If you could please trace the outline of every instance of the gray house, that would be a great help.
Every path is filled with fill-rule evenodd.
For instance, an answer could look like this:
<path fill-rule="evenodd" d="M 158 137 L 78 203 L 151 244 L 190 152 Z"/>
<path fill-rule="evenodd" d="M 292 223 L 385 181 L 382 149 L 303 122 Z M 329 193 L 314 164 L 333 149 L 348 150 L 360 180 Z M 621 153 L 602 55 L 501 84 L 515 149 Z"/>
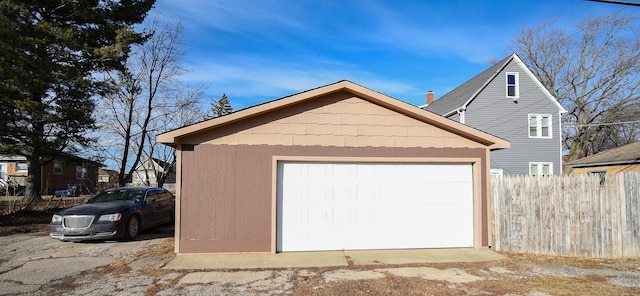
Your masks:
<path fill-rule="evenodd" d="M 427 110 L 507 140 L 511 142 L 511 149 L 491 151 L 491 173 L 496 175 L 511 174 L 546 175 L 562 174 L 561 114 L 567 112 L 528 68 L 516 54 L 512 54 L 435 101 L 432 93 L 428 93 L 428 105 L 422 107 Z"/>

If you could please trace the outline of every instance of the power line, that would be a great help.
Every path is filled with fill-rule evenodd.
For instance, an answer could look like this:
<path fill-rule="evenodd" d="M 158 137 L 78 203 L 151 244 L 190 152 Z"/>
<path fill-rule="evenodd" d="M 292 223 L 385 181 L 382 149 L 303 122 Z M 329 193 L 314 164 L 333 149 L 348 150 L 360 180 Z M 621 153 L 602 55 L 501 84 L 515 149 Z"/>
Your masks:
<path fill-rule="evenodd" d="M 623 1 L 615 0 L 585 0 L 587 1 L 605 3 L 612 4 L 616 4 L 634 6 L 640 6 L 640 2 Z"/>
<path fill-rule="evenodd" d="M 603 126 L 607 126 L 616 125 L 629 124 L 640 123 L 640 120 L 635 120 L 635 121 L 615 122 L 607 123 L 603 123 L 583 124 L 565 124 L 565 127 L 584 127 Z"/>

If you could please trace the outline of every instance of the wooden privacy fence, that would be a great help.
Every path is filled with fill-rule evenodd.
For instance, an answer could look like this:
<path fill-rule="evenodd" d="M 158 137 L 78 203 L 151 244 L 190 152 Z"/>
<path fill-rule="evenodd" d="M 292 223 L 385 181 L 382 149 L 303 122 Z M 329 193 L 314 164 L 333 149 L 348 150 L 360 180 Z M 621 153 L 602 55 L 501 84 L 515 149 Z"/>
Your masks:
<path fill-rule="evenodd" d="M 492 182 L 494 241 L 493 247 L 499 251 L 506 251 L 567 256 L 580 256 L 604 258 L 640 257 L 640 173 L 624 173 L 613 175 L 607 175 L 603 183 L 598 175 L 582 176 L 555 176 L 545 177 L 515 176 L 493 177 Z"/>

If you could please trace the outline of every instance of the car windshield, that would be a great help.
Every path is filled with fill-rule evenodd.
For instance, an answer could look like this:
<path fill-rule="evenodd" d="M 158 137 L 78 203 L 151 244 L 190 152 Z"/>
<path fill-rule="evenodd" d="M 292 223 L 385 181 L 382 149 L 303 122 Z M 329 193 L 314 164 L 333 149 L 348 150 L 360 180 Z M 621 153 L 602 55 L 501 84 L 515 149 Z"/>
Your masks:
<path fill-rule="evenodd" d="M 88 203 L 98 203 L 114 201 L 122 200 L 136 202 L 136 203 L 141 201 L 144 194 L 144 190 L 140 189 L 121 189 L 119 190 L 111 190 L 102 192 L 97 195 L 88 201 Z"/>

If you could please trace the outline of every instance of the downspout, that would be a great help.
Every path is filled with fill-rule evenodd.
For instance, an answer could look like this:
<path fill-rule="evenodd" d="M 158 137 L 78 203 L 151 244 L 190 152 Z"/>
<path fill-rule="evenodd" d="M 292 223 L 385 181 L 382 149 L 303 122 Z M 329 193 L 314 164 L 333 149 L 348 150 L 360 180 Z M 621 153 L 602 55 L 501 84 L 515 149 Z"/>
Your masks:
<path fill-rule="evenodd" d="M 456 110 L 456 111 L 459 117 L 459 122 L 463 124 L 465 124 L 465 115 L 466 107 L 461 107 Z"/>

